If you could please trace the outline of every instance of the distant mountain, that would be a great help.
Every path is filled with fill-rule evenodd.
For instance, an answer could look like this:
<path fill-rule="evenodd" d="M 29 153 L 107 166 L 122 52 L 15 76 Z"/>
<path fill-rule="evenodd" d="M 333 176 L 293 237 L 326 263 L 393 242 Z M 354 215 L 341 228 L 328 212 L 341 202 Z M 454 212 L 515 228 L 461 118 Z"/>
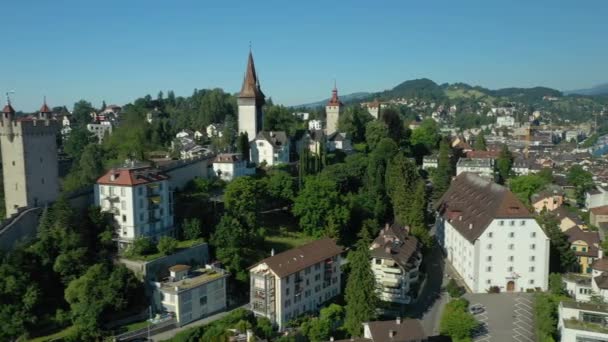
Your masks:
<path fill-rule="evenodd" d="M 570 95 L 570 94 L 585 95 L 591 96 L 598 95 L 608 95 L 608 83 L 604 83 L 593 87 L 592 88 L 573 90 L 568 91 L 564 91 L 565 94 Z"/>
<path fill-rule="evenodd" d="M 373 93 L 365 92 L 357 92 L 355 93 L 347 94 L 345 95 L 339 94 L 339 97 L 342 102 L 351 102 L 363 99 L 368 97 Z M 321 106 L 325 106 L 330 99 L 328 98 L 323 100 L 311 103 L 304 104 L 293 107 L 305 107 L 312 108 Z"/>

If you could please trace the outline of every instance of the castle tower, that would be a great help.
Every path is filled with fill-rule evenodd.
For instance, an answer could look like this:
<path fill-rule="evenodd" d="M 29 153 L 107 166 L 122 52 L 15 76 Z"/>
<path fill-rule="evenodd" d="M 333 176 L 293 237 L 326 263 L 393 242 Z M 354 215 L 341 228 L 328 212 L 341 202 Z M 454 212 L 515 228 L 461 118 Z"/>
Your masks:
<path fill-rule="evenodd" d="M 2 157 L 5 203 L 7 216 L 16 213 L 18 208 L 29 207 L 39 207 L 54 201 L 58 197 L 59 191 L 58 166 L 56 139 L 56 135 L 59 130 L 59 126 L 55 120 L 51 120 L 51 112 L 45 101 L 38 115 L 34 117 L 15 117 L 15 112 L 8 100 L 0 123 L 0 142 Z"/>
<path fill-rule="evenodd" d="M 340 101 L 338 95 L 338 91 L 335 85 L 332 91 L 332 96 L 327 105 L 326 106 L 326 132 L 327 136 L 337 132 L 338 126 L 338 122 L 340 114 L 341 109 L 343 105 Z"/>
<path fill-rule="evenodd" d="M 250 141 L 255 139 L 258 132 L 262 130 L 263 122 L 263 114 L 262 107 L 265 103 L 265 96 L 261 90 L 255 69 L 252 53 L 250 50 L 249 54 L 246 72 L 241 90 L 238 96 L 238 126 L 239 134 L 245 132 L 247 133 Z"/>

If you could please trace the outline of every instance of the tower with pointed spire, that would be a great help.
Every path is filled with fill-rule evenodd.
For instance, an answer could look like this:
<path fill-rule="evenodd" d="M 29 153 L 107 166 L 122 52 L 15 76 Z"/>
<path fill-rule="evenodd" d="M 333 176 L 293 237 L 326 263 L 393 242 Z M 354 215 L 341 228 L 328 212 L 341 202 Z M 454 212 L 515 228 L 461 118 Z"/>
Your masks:
<path fill-rule="evenodd" d="M 45 100 L 38 114 L 25 117 L 17 117 L 8 97 L 7 103 L 3 110 L 2 119 L 0 123 L 0 143 L 2 156 L 5 204 L 7 217 L 18 212 L 18 208 L 30 208 L 43 206 L 56 200 L 59 194 L 58 160 L 57 153 L 56 136 L 59 130 L 59 125 L 51 116 L 51 111 L 47 105 Z"/>
<path fill-rule="evenodd" d="M 338 128 L 338 122 L 341 110 L 343 105 L 339 99 L 338 95 L 338 91 L 335 82 L 334 87 L 332 91 L 332 96 L 326 106 L 326 133 L 328 136 L 336 132 Z"/>
<path fill-rule="evenodd" d="M 252 141 L 256 136 L 258 132 L 262 130 L 263 122 L 263 112 L 262 108 L 265 103 L 265 96 L 260 87 L 260 83 L 256 73 L 254 62 L 251 49 L 249 53 L 246 71 L 241 90 L 238 96 L 238 127 L 239 133 L 247 133 L 249 141 Z"/>

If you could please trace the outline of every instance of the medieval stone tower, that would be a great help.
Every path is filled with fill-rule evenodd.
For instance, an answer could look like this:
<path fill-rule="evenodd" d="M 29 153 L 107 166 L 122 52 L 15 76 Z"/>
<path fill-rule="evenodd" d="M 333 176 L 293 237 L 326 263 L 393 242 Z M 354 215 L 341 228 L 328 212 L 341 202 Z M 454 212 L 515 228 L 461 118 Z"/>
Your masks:
<path fill-rule="evenodd" d="M 326 133 L 328 136 L 338 131 L 338 122 L 340 114 L 341 108 L 342 110 L 343 105 L 340 101 L 338 95 L 338 91 L 335 85 L 332 91 L 332 96 L 327 105 L 326 106 Z"/>
<path fill-rule="evenodd" d="M 59 130 L 59 124 L 51 118 L 51 111 L 45 102 L 36 116 L 30 117 L 15 117 L 15 112 L 9 100 L 3 110 L 0 125 L 0 141 L 2 157 L 5 201 L 7 217 L 16 213 L 18 208 L 27 207 L 38 207 L 55 201 L 59 193 L 58 164 L 57 156 L 56 135 Z"/>
<path fill-rule="evenodd" d="M 255 69 L 252 53 L 250 50 L 249 54 L 246 72 L 241 90 L 238 96 L 238 126 L 239 134 L 246 132 L 250 141 L 255 139 L 258 132 L 262 130 L 263 122 L 263 113 L 262 108 L 265 103 L 265 96 L 261 90 Z"/>

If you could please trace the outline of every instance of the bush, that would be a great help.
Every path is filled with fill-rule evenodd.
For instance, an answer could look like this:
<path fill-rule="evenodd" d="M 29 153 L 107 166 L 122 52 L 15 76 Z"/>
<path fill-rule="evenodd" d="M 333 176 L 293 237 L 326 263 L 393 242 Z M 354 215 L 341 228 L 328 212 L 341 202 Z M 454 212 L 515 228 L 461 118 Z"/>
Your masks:
<path fill-rule="evenodd" d="M 142 237 L 135 239 L 133 245 L 129 247 L 128 253 L 134 255 L 142 256 L 152 254 L 156 252 L 156 248 L 150 239 L 145 237 Z"/>
<path fill-rule="evenodd" d="M 200 219 L 196 218 L 190 219 L 185 219 L 182 225 L 182 237 L 186 240 L 191 240 L 199 238 L 202 234 L 202 230 L 201 223 Z"/>
<path fill-rule="evenodd" d="M 446 289 L 451 298 L 458 298 L 462 296 L 465 292 L 464 288 L 460 287 L 456 282 L 454 279 L 450 279 L 446 287 Z"/>
<path fill-rule="evenodd" d="M 176 250 L 178 245 L 177 240 L 171 237 L 165 236 L 161 238 L 160 239 L 158 243 L 157 248 L 159 252 L 165 255 L 169 255 L 174 253 Z"/>

